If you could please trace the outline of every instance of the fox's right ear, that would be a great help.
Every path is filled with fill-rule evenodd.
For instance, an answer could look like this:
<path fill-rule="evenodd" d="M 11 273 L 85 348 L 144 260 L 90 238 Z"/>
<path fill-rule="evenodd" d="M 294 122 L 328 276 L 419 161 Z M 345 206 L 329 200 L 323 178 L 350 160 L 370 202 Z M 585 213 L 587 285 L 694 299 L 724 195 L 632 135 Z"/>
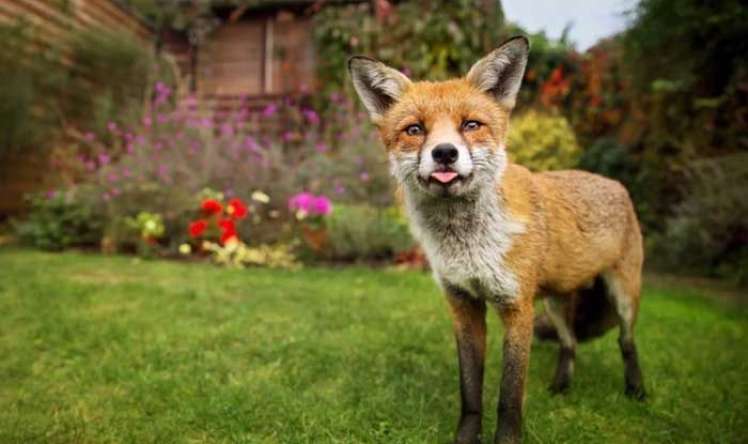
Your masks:
<path fill-rule="evenodd" d="M 396 102 L 407 88 L 411 85 L 411 81 L 399 71 L 371 58 L 359 56 L 349 58 L 348 67 L 355 89 L 373 120 L 379 120 L 391 105 Z"/>
<path fill-rule="evenodd" d="M 517 36 L 508 40 L 472 66 L 465 78 L 479 89 L 492 95 L 500 105 L 509 110 L 514 108 L 527 63 L 529 48 L 529 40 L 523 36 Z"/>

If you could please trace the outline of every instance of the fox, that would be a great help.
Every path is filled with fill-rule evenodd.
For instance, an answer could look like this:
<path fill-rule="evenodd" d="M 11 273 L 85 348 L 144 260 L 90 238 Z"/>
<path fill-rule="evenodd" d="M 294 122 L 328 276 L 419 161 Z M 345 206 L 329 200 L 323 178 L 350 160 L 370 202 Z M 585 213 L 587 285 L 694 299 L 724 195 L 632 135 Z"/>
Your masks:
<path fill-rule="evenodd" d="M 501 376 L 494 443 L 519 443 L 522 439 L 525 390 L 533 333 L 559 341 L 558 359 L 550 390 L 559 394 L 570 388 L 578 342 L 600 336 L 618 325 L 620 351 L 624 365 L 625 394 L 637 399 L 646 397 L 633 331 L 639 308 L 643 255 L 642 236 L 634 205 L 624 185 L 614 180 L 579 170 L 535 172 L 508 160 L 506 144 L 509 121 L 525 72 L 530 47 L 528 38 L 516 35 L 476 62 L 464 77 L 443 81 L 413 81 L 400 71 L 365 55 L 348 59 L 348 71 L 355 90 L 374 125 L 385 151 L 412 233 L 421 246 L 450 309 L 458 359 L 461 408 L 453 443 L 479 443 L 482 435 L 482 397 L 486 343 L 486 317 L 488 308 L 498 313 L 504 328 Z M 535 317 L 534 299 L 543 299 L 544 313 Z"/>

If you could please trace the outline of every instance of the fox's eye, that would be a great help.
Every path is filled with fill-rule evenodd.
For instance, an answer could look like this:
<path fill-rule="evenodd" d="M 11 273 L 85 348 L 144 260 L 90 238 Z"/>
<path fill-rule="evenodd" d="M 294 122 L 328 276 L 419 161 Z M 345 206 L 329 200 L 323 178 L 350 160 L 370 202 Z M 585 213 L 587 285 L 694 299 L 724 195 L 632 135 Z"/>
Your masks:
<path fill-rule="evenodd" d="M 481 125 L 482 127 L 482 123 L 475 120 L 467 120 L 463 122 L 462 126 L 463 130 L 468 131 L 477 130 Z"/>
<path fill-rule="evenodd" d="M 419 124 L 413 124 L 406 127 L 405 132 L 407 135 L 411 136 L 415 136 L 423 134 L 423 127 Z"/>

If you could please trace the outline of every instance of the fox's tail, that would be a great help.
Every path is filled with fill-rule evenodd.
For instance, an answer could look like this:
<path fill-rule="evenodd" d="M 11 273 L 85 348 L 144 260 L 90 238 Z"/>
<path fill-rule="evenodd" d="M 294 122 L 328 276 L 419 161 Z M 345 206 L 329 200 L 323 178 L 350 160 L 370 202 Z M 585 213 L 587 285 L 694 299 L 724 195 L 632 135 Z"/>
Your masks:
<path fill-rule="evenodd" d="M 574 331 L 577 341 L 582 342 L 601 336 L 619 323 L 615 310 L 607 294 L 608 289 L 602 278 L 598 276 L 591 287 L 579 291 L 576 296 L 578 299 L 575 304 L 573 319 Z M 556 331 L 549 318 L 544 312 L 535 317 L 534 324 L 534 335 L 541 340 L 559 340 Z"/>

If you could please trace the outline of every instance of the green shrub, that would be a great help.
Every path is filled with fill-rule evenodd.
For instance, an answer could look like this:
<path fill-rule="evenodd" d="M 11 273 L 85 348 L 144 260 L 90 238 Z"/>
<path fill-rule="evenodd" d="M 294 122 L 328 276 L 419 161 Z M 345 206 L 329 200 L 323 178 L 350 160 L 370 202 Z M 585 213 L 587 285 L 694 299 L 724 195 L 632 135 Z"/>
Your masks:
<path fill-rule="evenodd" d="M 413 245 L 413 240 L 410 235 L 406 222 L 397 209 L 393 207 L 381 209 L 365 205 L 345 205 L 337 204 L 327 221 L 328 235 L 328 242 L 325 254 L 327 259 L 344 261 L 363 260 L 383 260 L 392 259 L 395 254 L 410 249 Z"/>
<path fill-rule="evenodd" d="M 573 130 L 564 116 L 544 114 L 531 110 L 512 118 L 507 139 L 507 147 L 511 158 L 517 163 L 536 171 L 564 169 L 574 167 L 581 152 Z"/>
<path fill-rule="evenodd" d="M 35 195 L 30 198 L 30 210 L 26 219 L 15 224 L 18 235 L 22 242 L 37 248 L 48 250 L 61 250 L 69 247 L 92 246 L 97 244 L 101 237 L 102 228 L 100 216 L 94 208 L 84 203 L 75 192 L 70 191 L 63 193 L 57 192 L 46 195 Z"/>
<path fill-rule="evenodd" d="M 35 27 L 20 19 L 17 23 L 0 24 L 0 39 L 3 43 L 3 49 L 0 53 L 0 77 L 4 85 L 0 89 L 0 155 L 23 148 L 32 148 L 45 143 L 53 132 L 57 111 L 49 99 L 63 91 L 65 84 L 65 77 L 59 70 L 59 54 L 54 50 L 42 50 L 33 46 Z"/>
<path fill-rule="evenodd" d="M 67 100 L 65 107 L 68 117 L 75 121 L 86 119 L 90 129 L 96 129 L 101 134 L 109 121 L 123 121 L 123 113 L 141 109 L 146 96 L 150 93 L 150 86 L 158 72 L 157 60 L 149 46 L 130 34 L 103 29 L 92 28 L 75 31 L 70 38 L 71 53 L 76 68 L 69 72 L 70 88 L 75 92 Z M 91 94 L 91 89 L 97 93 Z M 163 72 L 159 78 L 163 79 Z"/>
<path fill-rule="evenodd" d="M 673 216 L 667 219 L 665 232 L 653 237 L 649 245 L 653 262 L 670 270 L 682 272 L 699 272 L 731 279 L 742 285 L 748 285 L 748 207 L 748 199 L 744 198 L 748 186 L 748 154 L 736 154 L 717 159 L 701 160 L 692 164 L 688 172 L 688 185 L 682 202 L 676 206 Z"/>

